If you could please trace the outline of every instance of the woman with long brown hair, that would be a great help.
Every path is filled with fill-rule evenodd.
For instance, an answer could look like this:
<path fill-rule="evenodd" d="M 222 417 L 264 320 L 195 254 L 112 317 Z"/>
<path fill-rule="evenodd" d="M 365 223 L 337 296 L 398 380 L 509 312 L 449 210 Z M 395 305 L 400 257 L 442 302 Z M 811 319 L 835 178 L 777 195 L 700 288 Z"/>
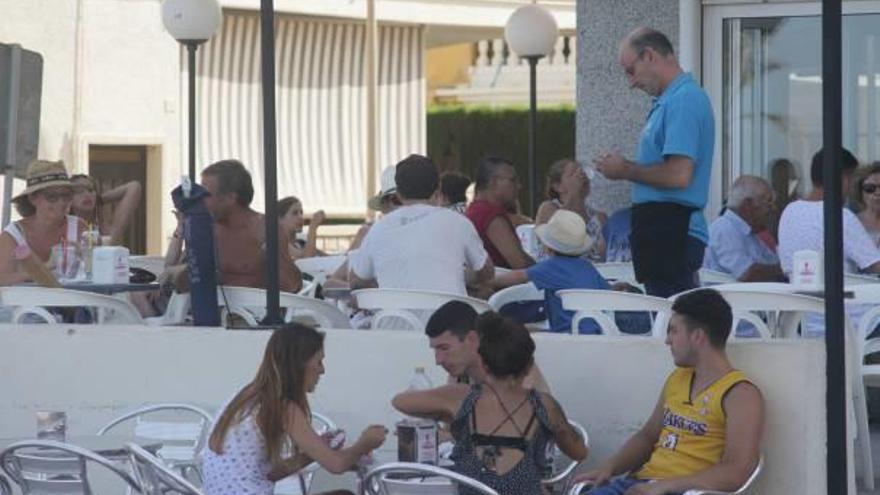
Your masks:
<path fill-rule="evenodd" d="M 313 392 L 323 370 L 323 335 L 310 327 L 293 323 L 276 330 L 268 341 L 263 360 L 253 381 L 240 390 L 222 411 L 215 423 L 203 456 L 204 492 L 208 495 L 272 495 L 276 481 L 294 474 L 313 460 L 331 473 L 340 474 L 355 467 L 360 458 L 384 443 L 386 431 L 383 426 L 373 425 L 366 428 L 351 447 L 335 450 L 328 445 L 328 440 L 318 435 L 311 427 L 311 414 L 307 394 Z M 290 457 L 282 457 L 286 443 L 290 446 Z M 337 490 L 334 494 L 349 493 Z"/>
<path fill-rule="evenodd" d="M 131 181 L 104 192 L 100 191 L 97 181 L 93 177 L 83 174 L 74 174 L 71 178 L 74 194 L 70 207 L 71 214 L 82 218 L 92 229 L 99 230 L 102 235 L 111 236 L 111 245 L 121 245 L 126 231 L 133 220 L 135 212 L 140 204 L 142 196 L 142 185 L 136 181 Z M 112 220 L 103 219 L 103 205 L 116 203 Z"/>

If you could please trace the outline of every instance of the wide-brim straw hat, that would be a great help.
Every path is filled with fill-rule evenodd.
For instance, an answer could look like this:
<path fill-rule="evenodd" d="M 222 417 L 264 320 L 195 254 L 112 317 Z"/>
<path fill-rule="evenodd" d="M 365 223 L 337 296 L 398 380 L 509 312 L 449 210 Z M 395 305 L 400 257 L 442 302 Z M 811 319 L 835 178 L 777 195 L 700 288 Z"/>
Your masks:
<path fill-rule="evenodd" d="M 581 216 L 571 211 L 559 209 L 546 224 L 539 225 L 535 229 L 535 234 L 545 246 L 556 252 L 564 255 L 579 256 L 588 251 L 592 247 L 594 240 L 586 233 L 586 224 Z"/>
<path fill-rule="evenodd" d="M 381 188 L 379 192 L 368 200 L 368 207 L 373 210 L 377 211 L 381 211 L 382 200 L 388 196 L 395 193 L 397 188 L 395 180 L 396 166 L 389 166 L 382 171 L 381 180 Z"/>
<path fill-rule="evenodd" d="M 72 184 L 62 160 L 56 161 L 36 160 L 29 164 L 26 174 L 26 189 L 11 199 L 17 201 L 31 194 L 44 189 L 52 187 L 65 186 L 70 187 Z"/>

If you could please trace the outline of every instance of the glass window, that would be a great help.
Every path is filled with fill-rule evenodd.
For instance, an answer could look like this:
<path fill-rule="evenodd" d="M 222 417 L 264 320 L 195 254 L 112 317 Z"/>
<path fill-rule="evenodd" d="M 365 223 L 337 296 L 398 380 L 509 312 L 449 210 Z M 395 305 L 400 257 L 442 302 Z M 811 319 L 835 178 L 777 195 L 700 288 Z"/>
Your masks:
<path fill-rule="evenodd" d="M 796 17 L 728 18 L 723 21 L 723 105 L 722 130 L 723 190 L 727 192 L 730 179 L 743 174 L 759 175 L 771 181 L 781 205 L 810 190 L 809 168 L 812 155 L 821 148 L 822 136 L 821 17 L 817 16 Z M 880 14 L 855 14 L 843 16 L 843 145 L 865 163 L 880 159 L 880 143 L 878 139 L 878 120 L 880 116 L 880 23 Z"/>

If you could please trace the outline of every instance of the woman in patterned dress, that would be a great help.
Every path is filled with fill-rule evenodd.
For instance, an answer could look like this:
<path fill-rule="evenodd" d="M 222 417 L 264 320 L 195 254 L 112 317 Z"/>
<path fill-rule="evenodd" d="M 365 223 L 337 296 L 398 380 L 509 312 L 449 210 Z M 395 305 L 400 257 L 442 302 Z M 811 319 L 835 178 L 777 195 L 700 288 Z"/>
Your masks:
<path fill-rule="evenodd" d="M 272 495 L 276 481 L 292 475 L 314 461 L 331 473 L 338 474 L 354 468 L 362 457 L 381 445 L 385 441 L 386 429 L 379 425 L 368 426 L 352 446 L 339 449 L 330 448 L 328 435 L 320 436 L 311 427 L 311 415 L 307 394 L 313 392 L 324 369 L 323 335 L 310 327 L 298 324 L 288 324 L 274 332 L 267 344 L 263 360 L 253 381 L 240 390 L 224 408 L 215 423 L 203 456 L 203 489 L 206 495 Z M 285 447 L 289 447 L 290 456 L 284 457 Z M 350 493 L 345 491 L 329 492 L 339 495 Z"/>

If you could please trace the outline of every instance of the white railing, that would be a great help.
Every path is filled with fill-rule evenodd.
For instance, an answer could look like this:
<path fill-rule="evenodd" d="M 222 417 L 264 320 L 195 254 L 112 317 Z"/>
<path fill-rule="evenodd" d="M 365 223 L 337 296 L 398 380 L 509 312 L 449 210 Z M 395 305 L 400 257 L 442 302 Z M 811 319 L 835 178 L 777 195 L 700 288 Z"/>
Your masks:
<path fill-rule="evenodd" d="M 469 82 L 452 87 L 436 89 L 435 95 L 438 101 L 498 105 L 527 103 L 529 96 L 529 74 L 527 62 L 508 49 L 504 39 L 481 40 L 474 44 L 474 55 L 469 72 Z M 553 53 L 539 60 L 540 82 L 537 95 L 539 104 L 549 104 L 574 103 L 576 87 L 576 52 L 577 38 L 573 35 L 564 35 L 557 38 Z"/>
<path fill-rule="evenodd" d="M 475 45 L 475 55 L 473 64 L 474 68 L 495 67 L 501 65 L 514 66 L 526 64 L 523 60 L 507 48 L 506 43 L 503 39 L 479 40 Z M 552 54 L 539 60 L 539 64 L 558 66 L 563 65 L 575 66 L 576 56 L 576 36 L 559 36 Z"/>

